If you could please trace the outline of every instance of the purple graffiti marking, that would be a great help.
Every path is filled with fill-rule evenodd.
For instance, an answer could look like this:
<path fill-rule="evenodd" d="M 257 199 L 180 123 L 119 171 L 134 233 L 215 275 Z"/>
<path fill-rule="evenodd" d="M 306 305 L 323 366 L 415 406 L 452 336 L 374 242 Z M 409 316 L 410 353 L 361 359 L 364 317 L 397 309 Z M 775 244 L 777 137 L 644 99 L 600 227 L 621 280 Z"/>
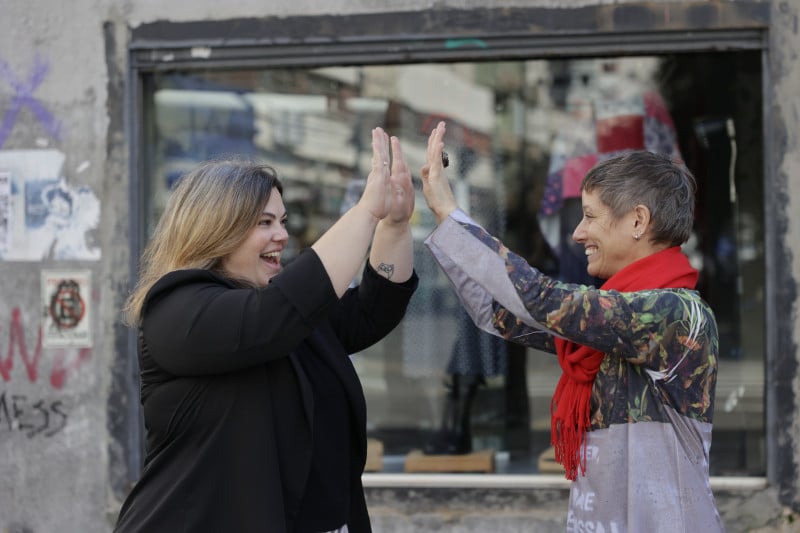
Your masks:
<path fill-rule="evenodd" d="M 60 141 L 60 125 L 53 115 L 33 96 L 33 92 L 42 82 L 49 69 L 49 64 L 37 57 L 34 61 L 33 69 L 26 80 L 21 80 L 16 77 L 7 63 L 0 59 L 0 78 L 5 79 L 15 92 L 10 106 L 7 110 L 0 126 L 0 149 L 4 145 L 12 130 L 22 109 L 27 106 L 55 139 Z"/>

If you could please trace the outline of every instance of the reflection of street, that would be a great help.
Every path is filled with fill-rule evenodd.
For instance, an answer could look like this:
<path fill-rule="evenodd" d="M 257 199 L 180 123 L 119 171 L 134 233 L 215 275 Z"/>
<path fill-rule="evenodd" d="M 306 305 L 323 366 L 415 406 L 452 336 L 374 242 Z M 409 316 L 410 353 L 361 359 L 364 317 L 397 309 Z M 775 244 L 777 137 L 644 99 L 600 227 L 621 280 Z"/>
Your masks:
<path fill-rule="evenodd" d="M 397 329 L 379 344 L 354 356 L 353 360 L 362 382 L 367 399 L 370 426 L 385 428 L 429 429 L 437 422 L 440 415 L 437 411 L 442 393 L 442 372 L 446 365 L 455 336 L 455 325 L 452 319 L 444 315 L 437 316 L 430 314 L 405 319 Z M 404 346 L 409 335 L 417 338 L 426 346 L 442 347 L 432 353 L 412 354 L 406 360 Z"/>
<path fill-rule="evenodd" d="M 388 431 L 395 435 L 406 433 L 406 437 L 397 437 L 400 442 L 417 441 L 418 446 L 422 446 L 424 435 L 438 422 L 442 391 L 441 378 L 433 375 L 410 378 L 403 374 L 403 363 L 391 358 L 391 353 L 398 353 L 390 346 L 373 348 L 356 356 L 354 361 L 363 385 L 369 412 L 369 431 Z M 727 360 L 719 367 L 715 404 L 714 432 L 716 436 L 711 443 L 714 449 L 726 449 L 728 453 L 719 455 L 716 462 L 725 464 L 724 458 L 730 454 L 740 457 L 747 467 L 757 471 L 761 460 L 758 442 L 747 443 L 751 440 L 760 441 L 763 437 L 763 363 L 759 360 Z M 528 349 L 526 375 L 531 414 L 529 428 L 532 435 L 531 450 L 545 449 L 549 444 L 550 418 L 550 402 L 555 385 L 554 374 L 560 369 L 554 355 Z M 384 459 L 387 470 L 402 471 L 403 452 Z M 518 473 L 535 472 L 534 462 L 523 461 L 524 465 L 507 465 Z M 439 324 L 449 335 L 455 331 L 453 325 Z M 479 420 L 475 427 L 480 439 L 481 428 Z M 445 352 L 440 358 L 447 360 Z"/>
<path fill-rule="evenodd" d="M 421 195 L 418 172 L 425 159 L 427 135 L 439 120 L 447 121 L 448 172 L 463 209 L 539 269 L 560 279 L 585 282 L 585 253 L 571 241 L 571 233 L 582 214 L 579 185 L 587 169 L 600 159 L 623 149 L 641 148 L 681 155 L 688 135 L 673 131 L 670 112 L 686 122 L 698 111 L 689 104 L 698 100 L 687 88 L 696 82 L 661 84 L 663 58 L 658 57 L 620 58 L 282 69 L 243 71 L 222 78 L 202 73 L 159 76 L 155 90 L 156 158 L 147 224 L 153 224 L 171 184 L 188 164 L 217 152 L 238 152 L 274 166 L 285 186 L 291 239 L 283 257 L 289 262 L 357 200 L 370 165 L 369 130 L 378 124 L 400 139 L 417 188 L 416 208 L 412 218 L 416 269 L 421 282 L 401 325 L 384 341 L 353 357 L 369 402 L 369 428 L 389 451 L 424 446 L 427 436 L 442 424 L 453 375 L 470 375 L 476 365 L 452 366 L 453 348 L 460 336 L 457 321 L 459 302 L 422 244 L 436 224 Z M 531 464 L 548 442 L 550 398 L 561 370 L 555 356 L 507 346 L 506 364 L 484 372 L 487 385 L 479 387 L 474 406 L 475 448 L 491 443 L 510 455 L 526 454 Z M 717 419 L 719 431 L 759 431 L 763 429 L 763 357 L 763 247 L 716 248 L 719 255 L 738 254 L 743 269 L 744 295 L 728 294 L 739 302 L 742 314 L 738 322 L 718 313 L 719 328 L 741 328 L 741 360 L 723 359 L 719 372 Z M 489 362 L 493 351 L 473 341 L 471 350 L 461 349 L 462 360 Z M 687 251 L 703 270 L 703 247 L 698 233 Z M 699 211 L 713 217 L 712 195 Z M 743 456 L 758 453 L 760 444 L 746 444 Z M 760 225 L 742 221 L 755 228 L 751 242 L 759 243 Z M 676 95 L 691 98 L 681 104 Z M 756 207 L 751 220 L 759 221 Z"/>
<path fill-rule="evenodd" d="M 445 370 L 451 353 L 452 347 L 456 340 L 456 324 L 452 312 L 448 313 L 445 308 L 439 306 L 443 313 L 434 312 L 436 308 L 422 313 L 408 313 L 399 327 L 403 333 L 403 348 L 399 358 L 400 368 L 403 375 L 410 377 L 439 376 Z M 437 296 L 437 292 L 446 292 L 432 288 L 430 292 L 431 296 L 422 301 L 430 305 L 436 299 L 442 296 Z"/>

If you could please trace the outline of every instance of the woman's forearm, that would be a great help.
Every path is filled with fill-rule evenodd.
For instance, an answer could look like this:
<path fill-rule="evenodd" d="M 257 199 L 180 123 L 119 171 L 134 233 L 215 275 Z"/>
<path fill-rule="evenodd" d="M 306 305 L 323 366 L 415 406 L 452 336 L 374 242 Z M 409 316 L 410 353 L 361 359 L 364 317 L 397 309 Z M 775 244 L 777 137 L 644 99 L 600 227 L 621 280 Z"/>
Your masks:
<path fill-rule="evenodd" d="M 380 128 L 373 128 L 372 133 L 372 143 L 373 153 L 371 169 L 367 177 L 364 190 L 357 204 L 349 210 L 311 246 L 319 257 L 330 279 L 337 296 L 342 296 L 356 275 L 366 256 L 379 221 L 391 214 L 393 208 L 390 170 L 389 166 L 390 154 L 390 137 Z"/>
<path fill-rule="evenodd" d="M 341 297 L 360 269 L 374 235 L 378 220 L 370 211 L 357 204 L 349 210 L 311 246 L 319 257 L 330 279 L 337 296 Z"/>
<path fill-rule="evenodd" d="M 413 240 L 409 223 L 394 224 L 385 219 L 378 223 L 373 240 L 369 258 L 370 264 L 379 274 L 394 282 L 401 283 L 409 280 L 413 272 Z"/>

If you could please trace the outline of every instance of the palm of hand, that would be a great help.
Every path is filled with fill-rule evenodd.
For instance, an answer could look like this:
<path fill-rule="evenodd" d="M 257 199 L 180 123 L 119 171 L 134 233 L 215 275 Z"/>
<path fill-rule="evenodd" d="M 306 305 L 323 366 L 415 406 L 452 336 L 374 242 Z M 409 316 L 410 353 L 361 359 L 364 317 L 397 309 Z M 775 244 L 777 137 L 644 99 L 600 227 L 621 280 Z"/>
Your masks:
<path fill-rule="evenodd" d="M 407 166 L 404 164 L 395 166 L 394 172 L 390 178 L 391 185 L 391 204 L 388 216 L 390 221 L 394 223 L 400 223 L 407 222 L 411 217 L 414 211 L 415 197 L 410 175 Z"/>
<path fill-rule="evenodd" d="M 423 169 L 423 175 L 425 178 L 423 181 L 423 194 L 430 209 L 435 212 L 444 211 L 452 208 L 455 204 L 454 196 L 448 181 L 438 169 L 429 169 Z"/>

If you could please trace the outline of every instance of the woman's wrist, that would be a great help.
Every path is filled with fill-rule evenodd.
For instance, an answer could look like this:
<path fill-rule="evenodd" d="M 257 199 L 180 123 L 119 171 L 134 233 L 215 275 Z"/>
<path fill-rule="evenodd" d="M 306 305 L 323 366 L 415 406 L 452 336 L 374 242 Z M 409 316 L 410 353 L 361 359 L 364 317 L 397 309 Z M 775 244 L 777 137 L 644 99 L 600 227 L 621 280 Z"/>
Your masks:
<path fill-rule="evenodd" d="M 451 206 L 448 206 L 441 209 L 437 209 L 434 213 L 435 217 L 437 221 L 437 224 L 441 224 L 443 222 L 458 208 L 456 204 Z"/>
<path fill-rule="evenodd" d="M 353 206 L 352 210 L 356 212 L 358 217 L 368 221 L 374 229 L 383 219 L 377 216 L 367 207 L 360 202 L 358 202 Z"/>
<path fill-rule="evenodd" d="M 410 230 L 410 223 L 408 219 L 401 221 L 392 221 L 388 216 L 378 222 L 378 228 L 381 228 L 385 231 L 400 235 Z"/>

